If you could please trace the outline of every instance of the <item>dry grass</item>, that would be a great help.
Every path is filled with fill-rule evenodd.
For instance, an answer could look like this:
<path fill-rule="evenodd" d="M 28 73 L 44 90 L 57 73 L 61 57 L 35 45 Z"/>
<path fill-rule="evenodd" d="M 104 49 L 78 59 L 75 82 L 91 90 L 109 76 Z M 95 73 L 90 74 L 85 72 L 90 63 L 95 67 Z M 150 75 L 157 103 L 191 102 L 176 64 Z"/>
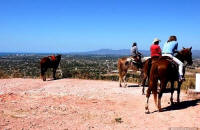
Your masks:
<path fill-rule="evenodd" d="M 6 74 L 5 73 L 3 70 L 0 70 L 0 79 L 4 79 L 10 77 Z"/>

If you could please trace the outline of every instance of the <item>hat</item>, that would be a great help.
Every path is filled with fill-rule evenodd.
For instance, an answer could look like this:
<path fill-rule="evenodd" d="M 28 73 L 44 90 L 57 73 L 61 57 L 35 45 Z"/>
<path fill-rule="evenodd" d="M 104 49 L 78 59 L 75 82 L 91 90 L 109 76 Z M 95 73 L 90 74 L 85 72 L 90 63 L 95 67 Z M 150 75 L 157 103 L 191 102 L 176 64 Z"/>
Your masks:
<path fill-rule="evenodd" d="M 154 38 L 153 42 L 151 43 L 160 42 L 161 42 L 161 40 L 157 38 Z"/>

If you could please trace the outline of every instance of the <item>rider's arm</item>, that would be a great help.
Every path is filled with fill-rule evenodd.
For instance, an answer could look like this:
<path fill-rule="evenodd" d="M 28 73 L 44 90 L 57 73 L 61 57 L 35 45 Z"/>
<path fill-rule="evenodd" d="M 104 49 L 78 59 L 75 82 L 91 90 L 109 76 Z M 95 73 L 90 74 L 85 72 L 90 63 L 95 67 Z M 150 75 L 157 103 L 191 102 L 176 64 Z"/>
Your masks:
<path fill-rule="evenodd" d="M 135 47 L 135 53 L 137 56 L 138 53 L 138 49 L 136 45 Z"/>
<path fill-rule="evenodd" d="M 177 53 L 178 51 L 178 43 L 176 43 L 173 49 L 173 53 Z"/>
<path fill-rule="evenodd" d="M 161 56 L 162 52 L 160 46 L 158 46 L 158 52 Z"/>

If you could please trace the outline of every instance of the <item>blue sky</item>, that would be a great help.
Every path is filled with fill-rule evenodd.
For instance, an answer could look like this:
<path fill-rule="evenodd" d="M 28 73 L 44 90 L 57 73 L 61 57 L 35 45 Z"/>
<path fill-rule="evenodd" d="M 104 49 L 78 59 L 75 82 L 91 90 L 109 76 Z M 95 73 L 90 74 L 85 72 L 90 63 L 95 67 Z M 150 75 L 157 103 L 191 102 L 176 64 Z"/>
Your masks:
<path fill-rule="evenodd" d="M 199 0 L 0 0 L 0 52 L 63 52 L 86 51 L 95 50 L 104 48 L 115 49 L 129 49 L 133 41 L 137 41 L 139 49 L 148 50 L 153 39 L 157 37 L 162 40 L 161 48 L 170 35 L 176 35 L 179 42 L 179 48 L 193 46 L 194 49 L 200 49 L 200 2 Z"/>

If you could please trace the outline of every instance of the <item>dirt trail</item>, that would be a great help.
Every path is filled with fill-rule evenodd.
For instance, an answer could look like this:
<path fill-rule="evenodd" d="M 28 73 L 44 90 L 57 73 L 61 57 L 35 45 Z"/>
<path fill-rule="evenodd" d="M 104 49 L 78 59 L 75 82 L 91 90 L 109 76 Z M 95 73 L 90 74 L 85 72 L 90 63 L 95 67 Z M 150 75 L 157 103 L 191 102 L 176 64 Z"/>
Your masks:
<path fill-rule="evenodd" d="M 136 87 L 122 88 L 118 87 L 118 82 L 89 80 L 71 79 L 64 79 L 44 82 L 39 79 L 4 79 L 0 81 L 0 129 L 12 129 L 16 130 L 25 129 L 51 129 L 53 130 L 58 129 L 65 130 L 63 129 L 75 130 L 73 129 L 81 130 L 100 129 L 105 130 L 128 129 L 168 129 L 171 127 L 196 127 L 200 128 L 200 100 L 189 98 L 185 93 L 181 92 L 181 103 L 179 106 L 171 107 L 169 103 L 170 94 L 164 94 L 162 100 L 162 106 L 166 110 L 163 112 L 157 112 L 153 100 L 153 95 L 150 99 L 150 108 L 151 114 L 145 114 L 144 107 L 146 99 L 144 95 L 141 95 L 141 87 Z M 173 95 L 175 96 L 174 100 L 176 101 L 176 93 Z"/>

